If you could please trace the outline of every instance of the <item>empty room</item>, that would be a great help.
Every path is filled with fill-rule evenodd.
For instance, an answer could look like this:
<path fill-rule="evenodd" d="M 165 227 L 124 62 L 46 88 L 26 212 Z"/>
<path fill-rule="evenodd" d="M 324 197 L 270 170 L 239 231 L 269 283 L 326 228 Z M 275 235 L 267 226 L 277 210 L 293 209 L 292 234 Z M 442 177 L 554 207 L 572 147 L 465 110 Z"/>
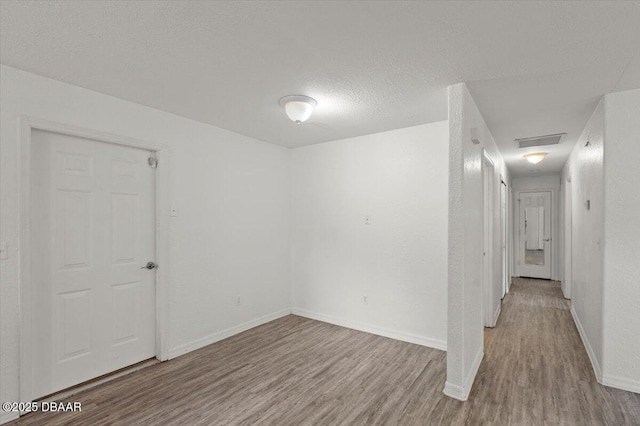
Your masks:
<path fill-rule="evenodd" d="M 180 1 L 0 0 L 0 424 L 15 425 L 640 425 L 640 1 Z"/>

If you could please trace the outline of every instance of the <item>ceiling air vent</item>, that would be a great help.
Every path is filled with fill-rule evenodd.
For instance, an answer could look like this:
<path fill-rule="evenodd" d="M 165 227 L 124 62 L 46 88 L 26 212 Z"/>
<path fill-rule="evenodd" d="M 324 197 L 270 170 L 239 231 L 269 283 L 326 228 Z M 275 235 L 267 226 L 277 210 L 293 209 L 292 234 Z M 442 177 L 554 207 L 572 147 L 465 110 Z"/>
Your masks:
<path fill-rule="evenodd" d="M 566 133 L 560 133 L 562 134 L 557 134 L 541 136 L 527 138 L 515 139 L 515 141 L 519 148 L 525 148 L 559 144 L 563 139 Z"/>

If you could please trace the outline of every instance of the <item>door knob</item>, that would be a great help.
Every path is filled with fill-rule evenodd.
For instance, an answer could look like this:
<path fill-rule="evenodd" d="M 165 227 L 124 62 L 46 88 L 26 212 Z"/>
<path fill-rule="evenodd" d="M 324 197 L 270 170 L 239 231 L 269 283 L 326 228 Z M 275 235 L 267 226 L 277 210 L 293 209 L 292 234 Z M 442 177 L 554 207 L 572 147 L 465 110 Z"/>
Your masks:
<path fill-rule="evenodd" d="M 547 242 L 551 240 L 550 238 L 546 238 L 546 239 L 543 240 Z"/>
<path fill-rule="evenodd" d="M 149 262 L 144 266 L 139 269 L 147 269 L 151 270 L 156 268 L 158 266 L 153 262 Z"/>

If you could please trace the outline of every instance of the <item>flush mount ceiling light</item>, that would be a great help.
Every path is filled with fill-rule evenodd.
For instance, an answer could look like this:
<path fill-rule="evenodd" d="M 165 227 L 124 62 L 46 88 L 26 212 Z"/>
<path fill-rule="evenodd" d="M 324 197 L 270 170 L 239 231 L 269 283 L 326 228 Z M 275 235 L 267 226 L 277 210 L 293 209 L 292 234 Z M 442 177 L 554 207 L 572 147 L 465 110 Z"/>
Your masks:
<path fill-rule="evenodd" d="M 541 152 L 537 152 L 533 153 L 530 153 L 523 156 L 526 160 L 533 164 L 537 164 L 543 160 L 546 154 L 547 153 Z"/>
<path fill-rule="evenodd" d="M 297 124 L 299 124 L 307 120 L 311 115 L 314 109 L 317 105 L 317 101 L 310 97 L 302 95 L 292 95 L 281 98 L 279 102 L 281 106 L 283 106 L 288 117 Z"/>

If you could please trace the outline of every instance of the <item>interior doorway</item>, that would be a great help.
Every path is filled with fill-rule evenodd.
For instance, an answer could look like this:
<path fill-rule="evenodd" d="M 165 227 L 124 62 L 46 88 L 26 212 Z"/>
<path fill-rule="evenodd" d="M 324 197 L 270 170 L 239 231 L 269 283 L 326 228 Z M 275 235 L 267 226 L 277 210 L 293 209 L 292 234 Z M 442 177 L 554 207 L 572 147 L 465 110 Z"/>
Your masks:
<path fill-rule="evenodd" d="M 32 129 L 30 133 L 29 177 L 29 279 L 23 301 L 28 328 L 24 330 L 24 354 L 32 354 L 21 359 L 26 377 L 21 393 L 30 401 L 156 356 L 156 179 L 156 173 L 149 160 L 153 155 L 149 150 L 50 131 Z"/>
<path fill-rule="evenodd" d="M 551 220 L 552 214 L 551 207 L 551 191 L 542 191 L 538 192 L 519 192 L 519 241 L 518 254 L 519 276 L 544 279 L 551 279 L 551 253 L 552 249 L 551 240 Z"/>
<path fill-rule="evenodd" d="M 484 322 L 485 327 L 495 327 L 501 308 L 501 298 L 500 291 L 501 282 L 499 262 L 496 257 L 499 253 L 498 244 L 499 221 L 498 196 L 498 180 L 496 176 L 494 163 L 488 155 L 484 153 L 482 166 L 483 186 L 483 222 L 484 226 L 483 233 L 483 295 L 482 299 Z"/>
<path fill-rule="evenodd" d="M 500 192 L 501 216 L 501 226 L 502 272 L 502 290 L 501 299 L 508 293 L 509 283 L 508 250 L 508 207 L 508 195 L 507 186 L 505 182 L 501 179 Z"/>

